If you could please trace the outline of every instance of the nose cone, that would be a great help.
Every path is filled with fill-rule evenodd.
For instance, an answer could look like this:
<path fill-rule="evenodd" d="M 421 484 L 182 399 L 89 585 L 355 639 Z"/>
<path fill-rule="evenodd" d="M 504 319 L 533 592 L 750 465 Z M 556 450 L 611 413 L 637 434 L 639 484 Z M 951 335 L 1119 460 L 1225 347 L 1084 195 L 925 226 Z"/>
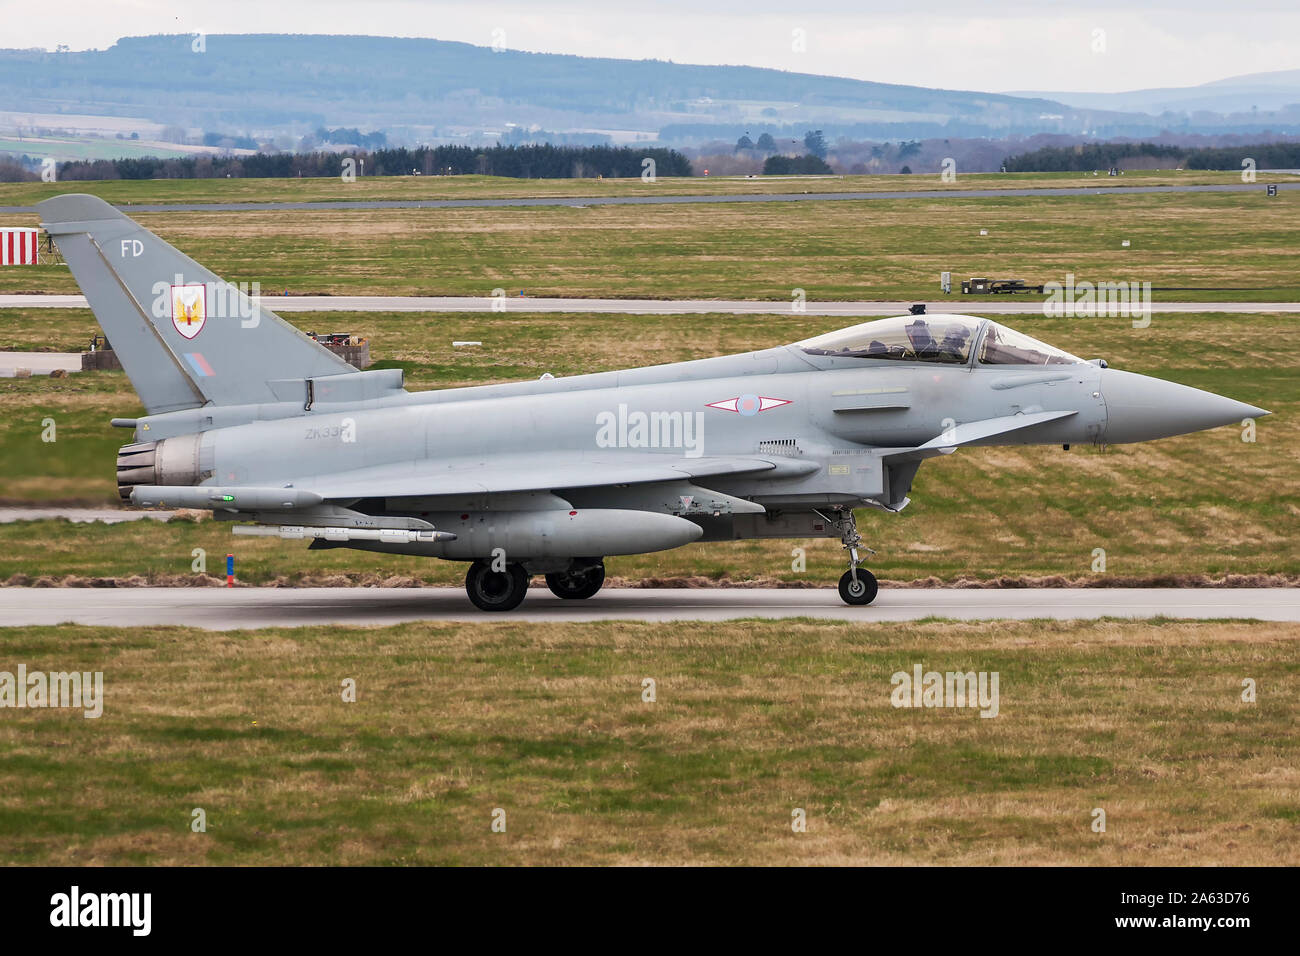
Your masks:
<path fill-rule="evenodd" d="M 1104 440 L 1112 444 L 1144 441 L 1193 432 L 1229 424 L 1239 424 L 1244 418 L 1256 418 L 1270 413 L 1265 410 L 1209 392 L 1138 374 L 1112 369 L 1101 371 L 1100 389 L 1106 407 L 1107 423 Z"/>

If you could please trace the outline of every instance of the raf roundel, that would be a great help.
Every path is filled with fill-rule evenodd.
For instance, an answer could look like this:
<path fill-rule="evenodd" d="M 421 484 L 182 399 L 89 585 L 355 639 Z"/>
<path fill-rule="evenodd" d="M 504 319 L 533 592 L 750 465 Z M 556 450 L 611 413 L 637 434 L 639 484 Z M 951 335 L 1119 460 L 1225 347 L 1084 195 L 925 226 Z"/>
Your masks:
<path fill-rule="evenodd" d="M 747 417 L 755 415 L 760 412 L 785 405 L 790 404 L 791 400 L 760 396 L 752 393 L 748 393 L 737 397 L 713 403 L 708 403 L 706 407 L 735 412 Z"/>

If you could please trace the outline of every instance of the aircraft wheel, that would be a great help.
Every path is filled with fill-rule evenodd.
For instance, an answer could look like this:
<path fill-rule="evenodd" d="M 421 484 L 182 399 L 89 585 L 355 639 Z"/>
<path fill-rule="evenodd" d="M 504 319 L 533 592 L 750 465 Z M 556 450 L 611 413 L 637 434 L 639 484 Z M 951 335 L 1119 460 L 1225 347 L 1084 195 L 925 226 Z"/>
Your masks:
<path fill-rule="evenodd" d="M 869 605 L 876 598 L 878 591 L 878 585 L 875 576 L 869 571 L 863 568 L 858 568 L 856 583 L 853 578 L 852 572 L 847 572 L 841 577 L 838 587 L 840 596 L 845 603 L 851 605 Z"/>
<path fill-rule="evenodd" d="M 508 564 L 505 571 L 494 571 L 489 563 L 477 560 L 470 566 L 466 579 L 466 589 L 471 602 L 482 611 L 511 611 L 521 604 L 528 590 L 529 577 L 519 564 Z"/>
<path fill-rule="evenodd" d="M 545 579 L 548 587 L 555 595 L 563 599 L 580 600 L 592 597 L 601 589 L 605 576 L 605 568 L 602 562 L 579 570 L 546 574 Z"/>

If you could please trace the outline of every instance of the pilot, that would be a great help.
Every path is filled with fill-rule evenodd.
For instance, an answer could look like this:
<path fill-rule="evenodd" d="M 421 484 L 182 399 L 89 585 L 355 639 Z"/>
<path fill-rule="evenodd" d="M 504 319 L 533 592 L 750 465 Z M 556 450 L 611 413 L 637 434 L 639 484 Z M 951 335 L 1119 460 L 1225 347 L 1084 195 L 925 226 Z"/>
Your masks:
<path fill-rule="evenodd" d="M 960 323 L 955 323 L 947 328 L 944 339 L 939 348 L 941 357 L 949 358 L 957 362 L 965 362 L 967 354 L 967 342 L 971 333 L 968 327 Z"/>

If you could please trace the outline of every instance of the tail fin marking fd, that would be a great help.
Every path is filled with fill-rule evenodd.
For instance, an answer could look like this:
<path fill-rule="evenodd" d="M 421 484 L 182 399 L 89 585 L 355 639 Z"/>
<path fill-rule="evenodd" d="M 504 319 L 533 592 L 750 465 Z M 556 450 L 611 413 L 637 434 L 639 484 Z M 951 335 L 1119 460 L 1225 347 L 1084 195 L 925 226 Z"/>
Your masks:
<path fill-rule="evenodd" d="M 205 405 L 243 405 L 277 401 L 271 383 L 289 378 L 308 379 L 356 372 L 353 367 L 260 305 L 258 296 L 225 281 L 98 198 L 72 193 L 38 203 L 44 228 L 55 240 L 149 414 Z"/>

